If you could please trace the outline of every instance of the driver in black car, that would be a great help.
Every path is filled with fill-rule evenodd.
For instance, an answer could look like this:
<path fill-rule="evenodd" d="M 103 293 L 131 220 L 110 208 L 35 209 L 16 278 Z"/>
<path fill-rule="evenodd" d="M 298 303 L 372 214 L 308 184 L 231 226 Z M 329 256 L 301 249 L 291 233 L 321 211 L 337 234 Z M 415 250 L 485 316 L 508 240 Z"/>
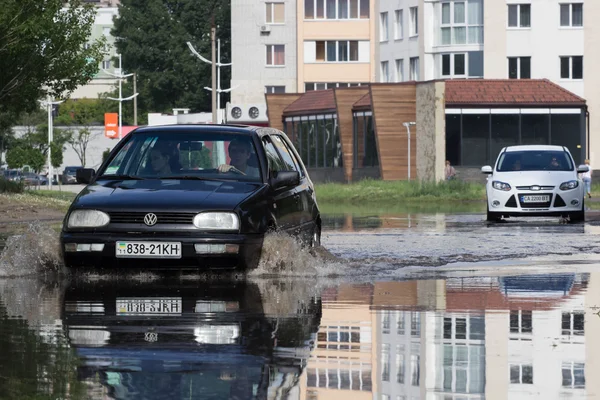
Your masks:
<path fill-rule="evenodd" d="M 248 165 L 248 160 L 252 157 L 251 146 L 251 142 L 236 139 L 231 141 L 228 148 L 229 155 L 231 159 L 231 165 L 223 164 L 218 167 L 218 171 L 222 173 L 231 172 L 235 172 L 254 177 L 259 177 L 259 169 Z"/>

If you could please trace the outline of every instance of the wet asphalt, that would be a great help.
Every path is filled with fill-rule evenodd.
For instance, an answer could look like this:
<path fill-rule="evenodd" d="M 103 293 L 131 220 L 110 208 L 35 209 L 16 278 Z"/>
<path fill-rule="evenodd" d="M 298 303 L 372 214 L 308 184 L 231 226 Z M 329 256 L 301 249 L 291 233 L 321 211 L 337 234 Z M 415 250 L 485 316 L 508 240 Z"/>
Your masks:
<path fill-rule="evenodd" d="M 600 347 L 600 218 L 591 211 L 585 224 L 566 224 L 556 218 L 512 220 L 496 224 L 485 223 L 481 214 L 398 214 L 390 216 L 329 215 L 324 219 L 323 248 L 312 255 L 285 236 L 273 236 L 266 243 L 267 258 L 258 270 L 246 276 L 217 276 L 204 274 L 166 275 L 152 273 L 110 274 L 89 273 L 75 278 L 49 273 L 61 270 L 34 264 L 55 262 L 51 247 L 56 244 L 50 231 L 38 226 L 20 238 L 11 238 L 2 256 L 5 263 L 8 247 L 21 246 L 12 255 L 11 277 L 0 278 L 0 398 L 163 399 L 338 399 L 502 399 L 533 398 L 538 399 L 593 398 L 600 395 L 598 379 Z"/>

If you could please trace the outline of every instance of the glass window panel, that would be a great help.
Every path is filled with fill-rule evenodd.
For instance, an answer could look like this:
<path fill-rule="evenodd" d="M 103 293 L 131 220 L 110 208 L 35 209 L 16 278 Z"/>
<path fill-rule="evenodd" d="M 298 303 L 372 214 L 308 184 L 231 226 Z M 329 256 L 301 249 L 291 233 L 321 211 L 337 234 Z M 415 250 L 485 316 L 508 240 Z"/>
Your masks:
<path fill-rule="evenodd" d="M 483 27 L 468 27 L 468 43 L 471 44 L 482 44 L 483 42 Z"/>
<path fill-rule="evenodd" d="M 348 7 L 348 0 L 339 0 L 338 5 L 338 19 L 348 19 L 349 10 Z"/>
<path fill-rule="evenodd" d="M 520 7 L 520 27 L 530 27 L 531 25 L 531 5 L 527 4 L 521 4 Z"/>
<path fill-rule="evenodd" d="M 511 365 L 510 368 L 510 383 L 516 384 L 520 383 L 520 365 Z"/>
<path fill-rule="evenodd" d="M 549 144 L 549 128 L 550 116 L 542 114 L 538 115 L 534 114 L 521 114 L 521 144 L 526 145 L 545 145 Z"/>
<path fill-rule="evenodd" d="M 517 27 L 518 25 L 518 5 L 514 5 L 510 4 L 512 5 L 508 5 L 508 26 L 511 27 Z"/>
<path fill-rule="evenodd" d="M 472 316 L 470 319 L 470 324 L 469 339 L 474 340 L 485 340 L 485 321 L 484 317 L 479 317 Z"/>
<path fill-rule="evenodd" d="M 307 374 L 307 386 L 310 387 L 317 387 L 317 377 L 316 370 L 314 369 L 308 369 Z"/>
<path fill-rule="evenodd" d="M 468 5 L 468 23 L 471 25 L 483 25 L 483 13 L 482 0 L 469 0 Z"/>
<path fill-rule="evenodd" d="M 276 3 L 275 2 L 274 7 L 273 18 L 274 16 L 273 22 L 278 23 L 283 23 L 285 22 L 284 11 L 284 3 Z"/>
<path fill-rule="evenodd" d="M 572 79 L 583 79 L 583 57 L 581 56 L 576 56 L 572 57 Z"/>
<path fill-rule="evenodd" d="M 523 310 L 522 312 L 521 310 L 521 333 L 532 333 L 532 311 L 527 311 Z"/>
<path fill-rule="evenodd" d="M 390 345 L 387 343 L 383 343 L 382 346 L 381 361 L 380 359 L 381 365 L 381 377 L 382 381 L 388 381 L 389 383 L 390 373 Z"/>
<path fill-rule="evenodd" d="M 358 41 L 351 41 L 349 42 L 350 50 L 350 56 L 349 60 L 352 61 L 357 61 L 359 60 L 358 47 Z"/>
<path fill-rule="evenodd" d="M 320 61 L 321 62 L 325 61 L 325 42 L 323 41 L 317 41 L 316 44 L 316 61 Z"/>
<path fill-rule="evenodd" d="M 338 371 L 336 370 L 329 370 L 328 373 L 328 380 L 329 382 L 327 386 L 329 388 L 338 388 Z"/>
<path fill-rule="evenodd" d="M 380 14 L 380 39 L 381 41 L 385 41 L 389 40 L 388 33 L 389 32 L 388 25 L 388 14 L 389 13 L 385 12 Z"/>
<path fill-rule="evenodd" d="M 562 386 L 565 387 L 571 387 L 572 381 L 572 372 L 570 366 L 566 368 L 563 364 L 562 371 Z"/>
<path fill-rule="evenodd" d="M 452 32 L 452 28 L 448 27 L 446 28 L 441 28 L 441 44 L 444 45 L 450 45 L 451 43 L 452 38 L 451 36 Z"/>
<path fill-rule="evenodd" d="M 466 339 L 466 319 L 462 318 L 456 318 L 455 321 L 455 339 Z"/>
<path fill-rule="evenodd" d="M 525 384 L 533 384 L 533 369 L 532 365 L 522 365 L 522 383 Z"/>
<path fill-rule="evenodd" d="M 508 73 L 509 79 L 518 79 L 518 58 L 516 57 L 510 57 L 512 58 L 508 58 L 508 69 L 509 69 Z"/>
<path fill-rule="evenodd" d="M 346 390 L 350 389 L 350 371 L 348 370 L 340 370 L 340 385 L 341 389 L 346 389 Z"/>
<path fill-rule="evenodd" d="M 454 57 L 454 75 L 465 75 L 465 54 L 455 54 Z"/>
<path fill-rule="evenodd" d="M 325 0 L 316 0 L 316 5 L 317 3 L 316 10 L 316 18 L 319 19 L 324 19 L 325 17 Z"/>
<path fill-rule="evenodd" d="M 273 21 L 273 3 L 265 3 L 266 5 L 266 22 L 268 23 L 272 23 Z"/>
<path fill-rule="evenodd" d="M 337 10 L 336 9 L 336 5 L 337 1 L 335 0 L 326 0 L 326 9 L 327 19 L 336 19 L 336 14 Z"/>
<path fill-rule="evenodd" d="M 305 19 L 314 19 L 315 14 L 314 13 L 314 0 L 306 0 L 305 3 Z"/>
<path fill-rule="evenodd" d="M 560 4 L 560 25 L 564 27 L 566 27 L 570 26 L 570 4 Z"/>
<path fill-rule="evenodd" d="M 326 43 L 327 57 L 327 61 L 330 62 L 334 62 L 337 60 L 336 55 L 336 42 L 334 41 L 327 41 Z"/>
<path fill-rule="evenodd" d="M 468 363 L 468 347 L 465 345 L 455 345 L 456 353 L 455 365 L 459 367 L 465 367 Z"/>
<path fill-rule="evenodd" d="M 285 65 L 285 45 L 277 45 L 273 46 L 274 50 L 274 65 Z"/>
<path fill-rule="evenodd" d="M 364 19 L 368 19 L 370 16 L 370 0 L 360 0 L 360 18 Z"/>
<path fill-rule="evenodd" d="M 519 115 L 492 114 L 491 148 L 491 156 L 492 160 L 495 160 L 502 149 L 504 147 L 518 144 L 519 120 Z"/>
<path fill-rule="evenodd" d="M 453 30 L 454 37 L 454 41 L 453 44 L 466 44 L 466 27 L 454 27 Z"/>
<path fill-rule="evenodd" d="M 365 159 L 364 166 L 379 166 L 379 161 L 376 140 L 375 136 L 375 132 L 373 128 L 373 121 L 372 116 L 366 117 L 367 123 L 366 142 L 365 155 Z M 404 320 L 404 316 L 402 314 L 402 320 Z"/>
<path fill-rule="evenodd" d="M 580 336 L 584 334 L 584 314 L 582 313 L 574 313 L 573 316 L 573 327 L 574 335 Z"/>
<path fill-rule="evenodd" d="M 273 63 L 273 46 L 269 45 L 267 45 L 266 62 L 267 65 L 272 65 Z"/>
<path fill-rule="evenodd" d="M 351 342 L 354 343 L 360 343 L 360 333 L 358 332 L 351 332 Z"/>
<path fill-rule="evenodd" d="M 466 20 L 465 15 L 465 3 L 463 2 L 454 2 L 454 23 L 457 24 L 464 24 Z"/>
<path fill-rule="evenodd" d="M 441 4 L 442 10 L 442 24 L 449 24 L 451 23 L 450 10 L 451 3 L 446 2 Z"/>
<path fill-rule="evenodd" d="M 453 371 L 451 366 L 445 366 L 443 369 L 443 388 L 445 391 L 452 392 L 452 385 L 453 375 L 452 371 Z"/>
<path fill-rule="evenodd" d="M 452 319 L 450 318 L 444 318 L 444 339 L 452 339 Z"/>
<path fill-rule="evenodd" d="M 575 363 L 574 366 L 573 372 L 574 378 L 574 387 L 577 388 L 584 388 L 585 386 L 585 373 L 584 364 L 582 363 Z"/>
<path fill-rule="evenodd" d="M 446 158 L 450 161 L 452 165 L 460 165 L 460 123 L 461 115 L 451 114 L 446 114 Z M 446 334 L 446 326 L 444 323 L 444 338 Z"/>
<path fill-rule="evenodd" d="M 577 165 L 581 164 L 584 161 L 581 157 L 581 149 L 576 148 L 580 144 L 581 130 L 581 115 L 577 114 L 551 114 L 551 145 L 563 145 L 567 147 L 571 153 Z"/>
<path fill-rule="evenodd" d="M 475 52 L 468 52 L 468 73 L 469 77 L 483 77 L 483 51 L 479 51 Z"/>
<path fill-rule="evenodd" d="M 456 377 L 455 392 L 460 393 L 466 393 L 467 381 L 467 371 L 464 369 L 458 369 L 455 371 Z"/>
<path fill-rule="evenodd" d="M 350 18 L 358 18 L 358 6 L 359 0 L 350 0 Z"/>
<path fill-rule="evenodd" d="M 576 3 L 572 4 L 572 26 L 577 27 L 582 27 L 583 25 L 583 4 L 579 3 Z"/>
<path fill-rule="evenodd" d="M 467 114 L 462 116 L 463 131 L 461 152 L 463 159 L 462 165 L 467 166 L 477 166 L 486 165 L 490 161 L 489 152 L 489 133 L 490 129 L 489 125 L 490 115 Z"/>
<path fill-rule="evenodd" d="M 569 79 L 570 77 L 570 57 L 560 57 L 561 71 L 561 78 L 564 79 Z"/>
<path fill-rule="evenodd" d="M 531 58 L 529 57 L 521 57 L 520 60 L 520 79 L 530 79 L 531 77 Z"/>
<path fill-rule="evenodd" d="M 420 313 L 418 312 L 412 312 L 411 315 L 411 336 L 420 336 Z"/>
<path fill-rule="evenodd" d="M 414 355 L 411 355 L 411 385 L 414 386 L 419 386 L 420 380 L 420 356 L 416 355 L 412 354 Z"/>
<path fill-rule="evenodd" d="M 346 62 L 349 60 L 348 47 L 348 41 L 339 41 L 338 44 L 338 61 L 342 62 Z"/>
<path fill-rule="evenodd" d="M 405 380 L 405 355 L 400 353 L 398 350 L 396 357 L 396 368 L 397 374 L 396 378 L 398 383 L 404 384 Z"/>
<path fill-rule="evenodd" d="M 442 76 L 447 76 L 451 75 L 451 63 L 450 54 L 443 54 L 442 57 Z"/>

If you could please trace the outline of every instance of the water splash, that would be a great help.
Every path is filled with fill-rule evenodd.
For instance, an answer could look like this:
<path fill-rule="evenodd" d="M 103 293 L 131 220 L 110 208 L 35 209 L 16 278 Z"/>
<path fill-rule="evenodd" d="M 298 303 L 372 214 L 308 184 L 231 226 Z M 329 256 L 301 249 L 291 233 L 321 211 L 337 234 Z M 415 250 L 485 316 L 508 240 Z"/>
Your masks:
<path fill-rule="evenodd" d="M 55 273 L 64 273 L 60 247 L 59 234 L 52 228 L 39 222 L 30 223 L 23 234 L 10 236 L 6 241 L 5 247 L 0 255 L 0 277 L 5 277 L 35 275 L 43 275 Z"/>

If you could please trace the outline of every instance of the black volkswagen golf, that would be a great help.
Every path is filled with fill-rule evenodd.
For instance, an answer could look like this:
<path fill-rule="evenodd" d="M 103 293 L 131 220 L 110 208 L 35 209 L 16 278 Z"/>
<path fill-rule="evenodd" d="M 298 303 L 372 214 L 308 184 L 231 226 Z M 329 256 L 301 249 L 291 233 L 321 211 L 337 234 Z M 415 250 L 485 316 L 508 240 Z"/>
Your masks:
<path fill-rule="evenodd" d="M 77 173 L 78 181 L 88 184 L 73 201 L 65 218 L 61 235 L 61 244 L 65 265 L 71 269 L 82 267 L 140 266 L 145 268 L 184 267 L 214 269 L 227 268 L 250 269 L 258 266 L 265 233 L 275 230 L 283 231 L 297 237 L 309 246 L 320 246 L 321 220 L 313 185 L 297 151 L 284 133 L 272 128 L 224 125 L 172 125 L 138 128 L 121 140 L 98 170 L 80 169 Z"/>

